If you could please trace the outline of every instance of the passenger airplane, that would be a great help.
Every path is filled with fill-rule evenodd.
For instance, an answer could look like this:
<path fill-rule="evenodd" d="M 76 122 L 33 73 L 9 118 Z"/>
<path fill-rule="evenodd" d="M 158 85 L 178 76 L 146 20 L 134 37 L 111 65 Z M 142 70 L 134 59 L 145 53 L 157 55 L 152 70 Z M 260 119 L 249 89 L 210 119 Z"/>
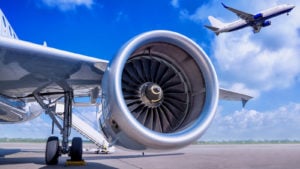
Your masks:
<path fill-rule="evenodd" d="M 80 137 L 73 138 L 70 148 L 68 141 L 72 124 L 75 120 L 77 125 L 83 135 L 95 135 L 87 125 L 72 116 L 72 109 L 78 105 L 84 104 L 97 107 L 99 111 L 97 116 L 100 128 L 97 132 L 104 135 L 105 139 L 111 144 L 134 150 L 165 150 L 182 148 L 196 141 L 205 131 L 213 119 L 219 99 L 238 100 L 244 104 L 252 97 L 219 88 L 216 72 L 209 58 L 202 49 L 194 42 L 181 34 L 165 30 L 148 31 L 133 38 L 124 45 L 110 62 L 93 57 L 82 55 L 24 41 L 18 39 L 14 31 L 1 10 L 0 27 L 1 31 L 0 44 L 0 124 L 13 124 L 31 120 L 44 112 L 49 115 L 55 125 L 60 129 L 62 136 L 61 145 L 57 136 L 49 137 L 46 144 L 45 159 L 46 164 L 53 165 L 58 164 L 58 159 L 61 154 L 69 154 L 74 162 L 82 160 L 82 141 Z M 89 102 L 81 103 L 79 97 L 89 98 Z"/>
<path fill-rule="evenodd" d="M 261 29 L 263 27 L 269 26 L 271 25 L 271 21 L 267 20 L 269 19 L 285 13 L 289 14 L 289 12 L 296 6 L 285 4 L 276 6 L 272 8 L 262 11 L 255 15 L 244 12 L 227 6 L 222 3 L 223 7 L 231 11 L 241 18 L 241 19 L 231 23 L 223 23 L 219 20 L 213 17 L 214 16 L 209 16 L 208 18 L 211 24 L 211 26 L 205 25 L 205 27 L 213 31 L 217 35 L 218 35 L 223 32 L 229 32 L 241 29 L 245 27 L 250 26 L 253 28 L 253 33 L 258 33 Z"/>

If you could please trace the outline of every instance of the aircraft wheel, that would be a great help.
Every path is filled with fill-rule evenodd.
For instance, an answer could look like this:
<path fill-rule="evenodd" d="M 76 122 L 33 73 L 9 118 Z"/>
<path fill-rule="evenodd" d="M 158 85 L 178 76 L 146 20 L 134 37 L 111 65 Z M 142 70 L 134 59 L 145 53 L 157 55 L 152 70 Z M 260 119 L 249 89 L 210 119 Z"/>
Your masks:
<path fill-rule="evenodd" d="M 59 150 L 59 141 L 58 137 L 52 136 L 48 138 L 46 146 L 45 159 L 47 165 L 56 165 L 58 164 Z"/>
<path fill-rule="evenodd" d="M 72 144 L 70 150 L 71 161 L 81 161 L 82 159 L 82 139 L 79 137 L 74 137 L 72 140 Z"/>

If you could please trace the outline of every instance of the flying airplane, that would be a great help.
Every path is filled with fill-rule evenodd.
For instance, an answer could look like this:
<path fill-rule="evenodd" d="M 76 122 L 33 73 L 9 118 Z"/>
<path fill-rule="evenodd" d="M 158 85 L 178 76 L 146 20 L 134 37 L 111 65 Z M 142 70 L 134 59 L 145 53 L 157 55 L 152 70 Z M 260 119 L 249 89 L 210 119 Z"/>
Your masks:
<path fill-rule="evenodd" d="M 204 26 L 207 28 L 213 31 L 217 35 L 218 35 L 223 32 L 229 32 L 238 30 L 248 26 L 252 27 L 254 33 L 258 33 L 261 29 L 263 27 L 269 26 L 271 25 L 271 21 L 267 20 L 269 19 L 285 13 L 289 14 L 289 12 L 296 6 L 292 5 L 284 4 L 273 7 L 260 12 L 254 15 L 229 7 L 222 3 L 223 7 L 229 10 L 234 13 L 239 17 L 242 19 L 235 21 L 231 23 L 224 23 L 212 16 L 209 16 L 208 19 L 211 24 L 210 26 L 206 25 Z"/>
<path fill-rule="evenodd" d="M 72 112 L 73 108 L 79 105 L 95 106 L 98 110 L 97 117 L 100 128 L 97 132 L 104 136 L 109 145 L 117 145 L 128 149 L 141 151 L 152 150 L 166 150 L 182 148 L 198 140 L 208 127 L 214 117 L 219 99 L 242 101 L 244 105 L 252 97 L 247 95 L 219 88 L 216 72 L 209 58 L 200 46 L 187 37 L 178 33 L 165 30 L 155 30 L 143 33 L 134 37 L 125 44 L 111 61 L 78 54 L 20 40 L 0 9 L 0 27 L 1 31 L 0 44 L 0 124 L 14 124 L 31 120 L 43 113 L 47 114 L 52 120 L 52 132 L 55 125 L 61 132 L 61 143 L 57 136 L 50 136 L 46 142 L 45 161 L 47 165 L 56 165 L 61 154 L 69 154 L 72 161 L 82 161 L 82 139 L 78 137 L 73 138 L 70 147 L 69 142 L 70 129 L 73 125 L 74 120 Z M 95 135 L 83 121 L 76 118 L 76 128 L 84 135 Z M 89 138 L 96 141 L 101 137 Z"/>

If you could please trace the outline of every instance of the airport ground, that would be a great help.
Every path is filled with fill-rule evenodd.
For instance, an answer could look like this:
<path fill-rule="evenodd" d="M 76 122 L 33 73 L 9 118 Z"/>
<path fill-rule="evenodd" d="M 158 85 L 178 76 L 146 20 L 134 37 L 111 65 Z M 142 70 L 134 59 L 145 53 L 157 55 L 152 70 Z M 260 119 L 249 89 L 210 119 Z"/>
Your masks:
<path fill-rule="evenodd" d="M 182 149 L 170 152 L 158 153 L 146 153 L 143 157 L 141 152 L 133 152 L 116 149 L 116 152 L 109 154 L 96 154 L 89 152 L 87 152 L 83 155 L 86 162 L 86 166 L 65 166 L 65 162 L 68 157 L 66 156 L 61 157 L 58 166 L 46 166 L 44 162 L 44 150 L 45 144 L 37 143 L 0 143 L 0 168 L 3 169 L 27 169 L 70 168 L 83 169 L 87 168 L 108 169 L 114 169 L 118 168 L 123 169 L 202 169 L 295 169 L 300 168 L 300 144 L 234 144 L 212 145 L 192 145 Z M 89 144 L 84 144 L 84 148 L 93 148 L 93 145 Z"/>

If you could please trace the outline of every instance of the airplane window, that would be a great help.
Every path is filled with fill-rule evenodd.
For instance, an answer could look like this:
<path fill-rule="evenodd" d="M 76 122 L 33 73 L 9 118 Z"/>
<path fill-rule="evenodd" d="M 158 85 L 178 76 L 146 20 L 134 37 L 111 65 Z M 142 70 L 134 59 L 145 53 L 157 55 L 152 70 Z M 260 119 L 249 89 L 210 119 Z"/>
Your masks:
<path fill-rule="evenodd" d="M 11 37 L 12 35 L 11 27 L 9 25 L 9 31 Z"/>
<path fill-rule="evenodd" d="M 3 20 L 4 27 L 6 27 L 6 22 L 4 16 L 2 16 L 2 20 Z"/>

